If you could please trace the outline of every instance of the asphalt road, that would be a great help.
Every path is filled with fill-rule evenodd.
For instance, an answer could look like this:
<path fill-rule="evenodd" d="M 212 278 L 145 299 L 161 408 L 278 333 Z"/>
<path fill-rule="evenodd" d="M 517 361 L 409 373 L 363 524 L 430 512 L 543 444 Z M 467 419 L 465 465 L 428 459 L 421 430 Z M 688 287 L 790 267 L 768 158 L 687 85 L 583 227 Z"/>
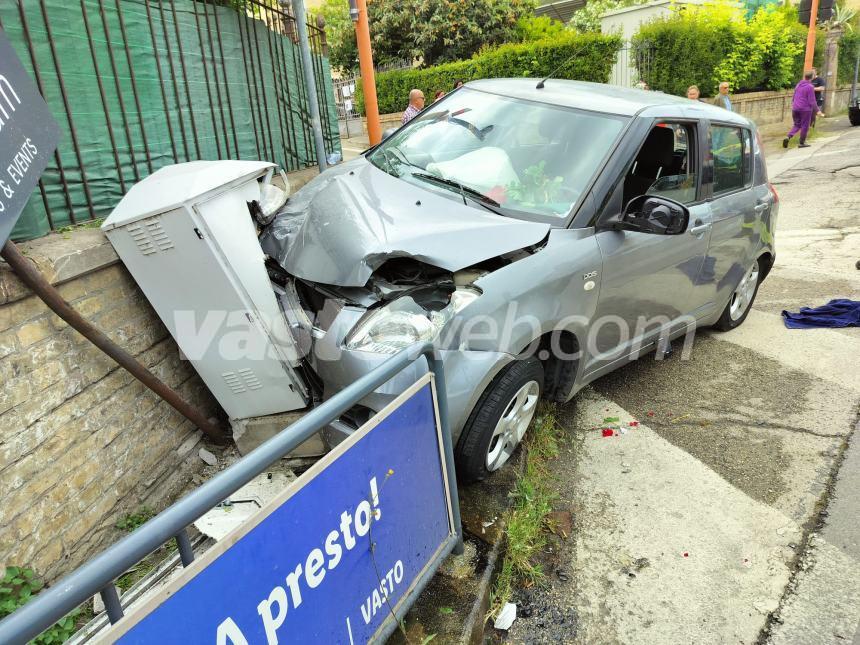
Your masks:
<path fill-rule="evenodd" d="M 776 265 L 762 287 L 745 325 L 729 333 L 699 332 L 689 361 L 676 353 L 662 362 L 646 357 L 594 383 L 561 411 L 570 439 L 555 467 L 560 507 L 572 510 L 575 520 L 574 536 L 553 546 L 548 587 L 520 595 L 528 615 L 517 620 L 507 638 L 510 642 L 655 643 L 860 643 L 860 440 L 853 437 L 860 407 L 860 328 L 837 330 L 787 330 L 779 312 L 823 304 L 836 297 L 860 300 L 860 175 L 860 128 L 851 129 L 845 119 L 831 119 L 810 149 L 775 150 L 767 157 L 771 176 L 780 196 Z M 602 438 L 600 428 L 606 416 L 640 420 L 641 426 L 618 437 Z"/>

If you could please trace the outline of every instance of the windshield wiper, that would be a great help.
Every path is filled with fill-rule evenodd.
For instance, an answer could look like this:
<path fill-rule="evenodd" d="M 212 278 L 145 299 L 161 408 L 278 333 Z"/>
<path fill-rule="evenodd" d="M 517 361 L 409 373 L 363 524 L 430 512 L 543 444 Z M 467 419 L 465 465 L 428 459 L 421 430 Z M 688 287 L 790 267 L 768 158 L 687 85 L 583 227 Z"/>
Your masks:
<path fill-rule="evenodd" d="M 396 177 L 401 177 L 401 174 L 397 174 L 397 170 L 395 168 L 395 164 L 402 165 L 423 170 L 424 168 L 408 160 L 403 152 L 395 146 L 389 146 L 382 145 L 377 149 L 382 155 L 386 162 L 389 169 L 388 173 Z M 398 155 L 392 154 L 395 149 L 399 153 Z"/>
<path fill-rule="evenodd" d="M 455 188 L 460 192 L 466 205 L 465 195 L 467 194 L 484 207 L 494 213 L 500 215 L 504 214 L 496 208 L 501 207 L 501 204 L 491 197 L 478 190 L 465 185 L 455 180 L 431 174 L 418 172 L 412 172 L 411 176 L 428 181 Z"/>

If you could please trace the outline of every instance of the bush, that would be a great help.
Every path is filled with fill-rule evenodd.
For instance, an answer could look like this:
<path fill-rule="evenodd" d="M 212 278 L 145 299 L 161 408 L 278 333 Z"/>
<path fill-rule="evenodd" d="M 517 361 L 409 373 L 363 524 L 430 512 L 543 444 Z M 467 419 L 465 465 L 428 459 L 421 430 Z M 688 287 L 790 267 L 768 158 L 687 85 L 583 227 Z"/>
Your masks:
<path fill-rule="evenodd" d="M 405 109 L 410 89 L 419 88 L 429 99 L 438 90 L 450 91 L 458 78 L 466 81 L 479 78 L 524 77 L 542 78 L 560 67 L 554 77 L 601 82 L 607 81 L 621 43 L 619 37 L 596 34 L 570 34 L 551 39 L 528 43 L 504 45 L 497 48 L 484 50 L 470 59 L 421 69 L 397 70 L 376 74 L 377 97 L 380 113 L 394 113 Z M 357 87 L 357 107 L 363 114 L 364 104 L 362 91 Z"/>
<path fill-rule="evenodd" d="M 800 76 L 798 56 L 801 62 L 806 30 L 798 23 L 796 10 L 791 7 L 762 6 L 748 22 L 742 10 L 732 4 L 710 4 L 697 7 L 688 7 L 666 18 L 655 20 L 643 26 L 633 40 L 640 77 L 653 89 L 683 96 L 688 85 L 697 84 L 705 95 L 714 94 L 720 81 L 728 81 L 733 91 L 775 90 L 792 86 Z"/>
<path fill-rule="evenodd" d="M 850 32 L 846 32 L 842 37 L 839 44 L 838 61 L 838 70 L 837 72 L 839 83 L 850 83 L 853 81 L 855 65 L 860 48 L 860 33 L 856 29 Z"/>

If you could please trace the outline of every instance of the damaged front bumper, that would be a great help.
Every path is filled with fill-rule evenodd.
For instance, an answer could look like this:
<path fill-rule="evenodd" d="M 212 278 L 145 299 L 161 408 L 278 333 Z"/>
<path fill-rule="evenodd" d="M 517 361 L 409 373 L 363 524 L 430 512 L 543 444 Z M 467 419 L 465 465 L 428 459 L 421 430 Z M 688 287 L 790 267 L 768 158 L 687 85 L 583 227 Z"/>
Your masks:
<path fill-rule="evenodd" d="M 321 398 L 325 400 L 390 359 L 392 354 L 346 349 L 343 342 L 368 310 L 363 307 L 349 305 L 326 307 L 314 323 L 302 308 L 295 293 L 288 284 L 286 291 L 279 294 L 282 305 L 298 347 L 305 352 L 307 362 L 322 386 Z M 440 355 L 445 371 L 450 426 L 455 443 L 479 397 L 499 371 L 515 358 L 507 353 L 458 349 L 454 350 L 442 349 Z M 429 370 L 426 360 L 422 357 L 362 400 L 338 421 L 331 424 L 323 433 L 328 445 L 336 445 L 376 413 L 380 411 Z"/>

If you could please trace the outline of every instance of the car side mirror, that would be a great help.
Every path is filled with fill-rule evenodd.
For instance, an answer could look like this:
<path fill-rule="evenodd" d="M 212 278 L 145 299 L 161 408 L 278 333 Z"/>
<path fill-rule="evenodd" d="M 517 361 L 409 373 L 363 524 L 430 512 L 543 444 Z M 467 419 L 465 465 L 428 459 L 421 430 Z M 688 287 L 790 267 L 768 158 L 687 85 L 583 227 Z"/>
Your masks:
<path fill-rule="evenodd" d="M 683 233 L 687 227 L 690 215 L 689 210 L 682 204 L 668 198 L 648 195 L 642 195 L 631 200 L 625 208 L 620 221 L 612 227 L 616 230 L 628 230 L 661 235 L 677 235 Z"/>

